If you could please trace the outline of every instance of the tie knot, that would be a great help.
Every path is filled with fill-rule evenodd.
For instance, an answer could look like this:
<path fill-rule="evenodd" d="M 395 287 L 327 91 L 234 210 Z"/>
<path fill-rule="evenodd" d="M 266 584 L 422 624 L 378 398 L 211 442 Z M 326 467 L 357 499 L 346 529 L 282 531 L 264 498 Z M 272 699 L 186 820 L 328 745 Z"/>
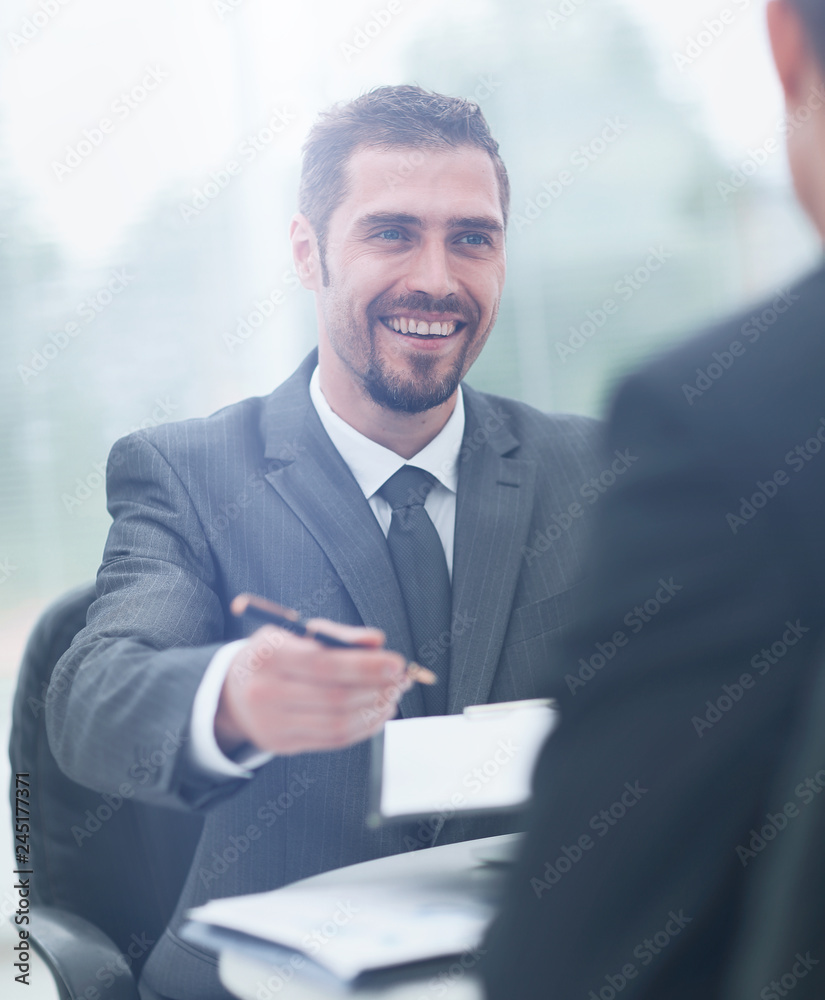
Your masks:
<path fill-rule="evenodd" d="M 435 485 L 435 479 L 431 474 L 415 466 L 406 465 L 401 468 L 383 484 L 377 492 L 388 501 L 394 511 L 402 508 L 419 507 L 423 506 L 428 495 Z"/>

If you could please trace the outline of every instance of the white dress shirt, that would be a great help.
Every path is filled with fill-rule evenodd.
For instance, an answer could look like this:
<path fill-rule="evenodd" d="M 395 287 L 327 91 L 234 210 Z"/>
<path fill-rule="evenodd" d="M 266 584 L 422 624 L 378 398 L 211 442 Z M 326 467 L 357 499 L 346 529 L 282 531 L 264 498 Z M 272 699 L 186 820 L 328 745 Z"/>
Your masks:
<path fill-rule="evenodd" d="M 376 492 L 394 473 L 407 464 L 423 469 L 435 476 L 436 484 L 426 498 L 424 506 L 434 525 L 443 545 L 449 573 L 452 575 L 459 454 L 464 433 L 465 416 L 462 389 L 458 389 L 455 408 L 439 434 L 409 461 L 363 435 L 333 412 L 321 390 L 319 372 L 316 366 L 309 384 L 310 398 L 325 430 L 362 490 L 385 536 L 389 530 L 392 513 L 391 505 Z M 253 770 L 270 760 L 273 754 L 251 750 L 240 763 L 229 759 L 219 748 L 214 733 L 214 721 L 224 680 L 235 654 L 249 640 L 241 639 L 223 646 L 210 661 L 193 702 L 188 749 L 192 762 L 201 770 L 216 776 L 250 777 Z"/>

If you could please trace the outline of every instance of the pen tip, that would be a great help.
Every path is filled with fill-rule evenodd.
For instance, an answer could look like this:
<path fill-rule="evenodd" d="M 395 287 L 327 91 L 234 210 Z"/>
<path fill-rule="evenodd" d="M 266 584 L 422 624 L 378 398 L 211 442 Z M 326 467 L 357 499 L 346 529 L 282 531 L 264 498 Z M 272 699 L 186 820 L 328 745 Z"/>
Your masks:
<path fill-rule="evenodd" d="M 230 610 L 233 615 L 240 616 L 244 614 L 249 604 L 249 595 L 243 593 L 236 596 L 230 603 Z"/>
<path fill-rule="evenodd" d="M 415 681 L 428 685 L 434 685 L 438 683 L 438 677 L 434 672 L 416 663 L 411 662 L 407 669 L 408 676 Z"/>

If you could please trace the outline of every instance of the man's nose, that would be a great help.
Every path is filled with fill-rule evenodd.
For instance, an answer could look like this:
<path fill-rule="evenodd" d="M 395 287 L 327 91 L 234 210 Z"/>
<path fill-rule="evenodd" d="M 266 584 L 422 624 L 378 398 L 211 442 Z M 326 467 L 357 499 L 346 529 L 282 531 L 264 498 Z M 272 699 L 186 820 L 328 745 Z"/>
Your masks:
<path fill-rule="evenodd" d="M 409 268 L 405 280 L 408 291 L 424 293 L 434 298 L 442 299 L 456 292 L 457 284 L 452 269 L 449 251 L 442 240 L 423 240 L 409 260 Z"/>

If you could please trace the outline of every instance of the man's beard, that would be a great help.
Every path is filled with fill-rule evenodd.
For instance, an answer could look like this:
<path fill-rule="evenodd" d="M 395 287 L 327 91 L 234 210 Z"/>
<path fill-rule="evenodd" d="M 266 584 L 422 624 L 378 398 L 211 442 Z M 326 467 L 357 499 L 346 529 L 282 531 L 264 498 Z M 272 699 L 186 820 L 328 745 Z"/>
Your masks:
<path fill-rule="evenodd" d="M 464 372 L 464 361 L 470 344 L 468 340 L 459 356 L 448 371 L 439 377 L 433 373 L 439 359 L 426 355 L 412 359 L 413 378 L 405 379 L 387 370 L 373 348 L 370 352 L 368 368 L 361 378 L 361 382 L 370 399 L 377 404 L 393 411 L 413 414 L 420 413 L 440 405 L 448 400 L 457 389 Z"/>
<path fill-rule="evenodd" d="M 378 405 L 393 411 L 414 414 L 423 412 L 443 404 L 454 394 L 469 365 L 466 358 L 478 337 L 478 317 L 468 308 L 446 300 L 434 300 L 427 296 L 413 294 L 391 302 L 377 300 L 367 309 L 368 344 L 353 355 L 346 345 L 364 345 L 364 339 L 358 336 L 359 320 L 350 312 L 343 329 L 327 326 L 331 344 L 336 352 L 357 378 L 366 396 Z M 458 313 L 466 324 L 461 334 L 465 339 L 462 347 L 446 372 L 436 374 L 440 358 L 424 353 L 410 358 L 411 375 L 406 376 L 393 373 L 381 357 L 376 346 L 376 328 L 381 321 L 380 317 L 405 311 Z M 341 315 L 339 306 L 336 311 Z"/>

